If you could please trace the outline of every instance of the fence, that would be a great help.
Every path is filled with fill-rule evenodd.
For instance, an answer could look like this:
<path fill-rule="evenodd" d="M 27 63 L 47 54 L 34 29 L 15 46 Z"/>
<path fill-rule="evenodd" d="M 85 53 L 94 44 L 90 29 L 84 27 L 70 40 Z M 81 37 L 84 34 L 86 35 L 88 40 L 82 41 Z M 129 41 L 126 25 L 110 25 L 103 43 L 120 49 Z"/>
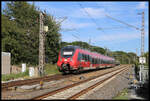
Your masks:
<path fill-rule="evenodd" d="M 142 83 L 146 82 L 149 78 L 149 68 L 145 66 L 140 65 L 140 69 L 139 74 L 140 82 Z"/>

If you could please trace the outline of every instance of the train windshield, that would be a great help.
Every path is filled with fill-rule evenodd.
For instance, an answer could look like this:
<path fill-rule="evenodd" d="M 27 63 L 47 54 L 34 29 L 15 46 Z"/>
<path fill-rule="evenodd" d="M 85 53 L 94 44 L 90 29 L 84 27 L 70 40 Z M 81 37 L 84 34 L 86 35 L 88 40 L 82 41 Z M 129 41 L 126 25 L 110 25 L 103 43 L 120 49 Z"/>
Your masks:
<path fill-rule="evenodd" d="M 61 51 L 61 56 L 65 58 L 68 58 L 73 56 L 75 49 L 72 47 L 64 47 Z"/>

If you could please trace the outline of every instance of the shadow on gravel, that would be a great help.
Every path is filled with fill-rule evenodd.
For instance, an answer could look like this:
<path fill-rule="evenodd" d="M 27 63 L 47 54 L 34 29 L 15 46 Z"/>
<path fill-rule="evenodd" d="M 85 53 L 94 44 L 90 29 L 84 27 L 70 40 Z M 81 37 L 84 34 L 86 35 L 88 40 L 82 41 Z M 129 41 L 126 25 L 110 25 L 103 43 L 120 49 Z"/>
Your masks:
<path fill-rule="evenodd" d="M 149 82 L 148 81 L 142 85 L 140 86 L 142 87 L 137 88 L 135 91 L 137 95 L 137 96 L 141 97 L 145 99 L 149 99 Z"/>
<path fill-rule="evenodd" d="M 149 99 L 149 80 L 147 80 L 143 83 L 145 84 L 143 84 L 140 83 L 136 85 L 140 86 L 135 89 L 135 91 L 136 95 L 145 99 Z M 139 77 L 140 79 L 139 74 L 139 70 L 141 70 L 137 67 L 134 68 L 135 73 L 135 77 L 139 82 Z"/>
<path fill-rule="evenodd" d="M 87 73 L 93 72 L 101 70 L 109 69 L 110 68 L 114 68 L 112 67 L 103 67 L 105 68 L 100 68 L 87 70 L 81 71 L 77 73 L 69 73 L 71 72 L 67 73 L 62 73 L 62 75 L 65 75 L 63 76 L 68 75 L 73 75 L 71 74 L 77 75 Z"/>
<path fill-rule="evenodd" d="M 81 71 L 80 72 L 75 74 L 76 75 L 87 73 L 93 72 L 101 70 L 109 69 L 110 68 L 114 68 L 112 67 L 106 67 L 108 68 L 103 68 L 93 69 Z"/>

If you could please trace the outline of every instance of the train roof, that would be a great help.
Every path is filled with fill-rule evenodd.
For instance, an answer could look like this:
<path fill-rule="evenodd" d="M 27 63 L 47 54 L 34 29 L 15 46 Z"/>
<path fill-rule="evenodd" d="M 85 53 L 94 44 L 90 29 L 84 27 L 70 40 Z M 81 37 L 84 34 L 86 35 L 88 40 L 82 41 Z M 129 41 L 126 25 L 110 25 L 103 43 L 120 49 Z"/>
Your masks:
<path fill-rule="evenodd" d="M 67 48 L 68 47 L 69 48 L 80 49 L 85 52 L 90 54 L 94 57 L 101 57 L 108 60 L 116 60 L 114 58 L 107 56 L 101 54 L 96 52 L 91 52 L 90 50 L 84 49 L 78 46 L 70 45 L 68 45 L 62 48 Z"/>

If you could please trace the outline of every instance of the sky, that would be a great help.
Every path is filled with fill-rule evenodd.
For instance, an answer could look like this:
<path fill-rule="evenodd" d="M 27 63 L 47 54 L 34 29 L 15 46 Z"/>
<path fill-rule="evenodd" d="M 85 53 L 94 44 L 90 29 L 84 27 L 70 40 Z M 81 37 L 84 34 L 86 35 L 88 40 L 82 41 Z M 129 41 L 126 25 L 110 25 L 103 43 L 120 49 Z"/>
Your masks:
<path fill-rule="evenodd" d="M 62 41 L 69 42 L 78 41 L 82 41 L 92 44 L 90 45 L 98 46 L 100 47 L 109 49 L 111 51 L 119 51 L 132 52 L 136 53 L 136 48 L 138 51 L 138 55 L 140 55 L 141 43 L 141 32 L 140 30 L 136 30 L 134 27 L 141 28 L 142 24 L 142 15 L 138 15 L 138 13 L 140 13 L 144 11 L 145 15 L 143 16 L 145 16 L 144 21 L 145 19 L 145 44 L 144 51 L 147 52 L 149 47 L 149 33 L 148 29 L 149 25 L 148 17 L 149 3 L 144 1 L 140 2 L 141 1 L 133 2 L 119 2 L 115 1 L 111 2 L 102 2 L 98 1 L 90 2 L 83 1 L 85 2 L 74 2 L 76 1 L 70 2 L 65 1 L 61 2 L 59 1 L 53 2 L 47 1 L 43 2 L 37 1 L 33 1 L 35 2 L 27 2 L 31 4 L 34 3 L 36 7 L 43 11 L 45 10 L 47 13 L 55 17 L 57 22 L 58 22 L 62 21 L 64 17 L 68 17 L 61 24 L 61 28 L 60 32 L 62 36 Z M 128 26 L 110 18 L 111 17 L 124 22 L 128 24 L 135 26 L 133 27 L 132 27 Z M 5 2 L 2 2 L 2 10 L 5 6 Z"/>

